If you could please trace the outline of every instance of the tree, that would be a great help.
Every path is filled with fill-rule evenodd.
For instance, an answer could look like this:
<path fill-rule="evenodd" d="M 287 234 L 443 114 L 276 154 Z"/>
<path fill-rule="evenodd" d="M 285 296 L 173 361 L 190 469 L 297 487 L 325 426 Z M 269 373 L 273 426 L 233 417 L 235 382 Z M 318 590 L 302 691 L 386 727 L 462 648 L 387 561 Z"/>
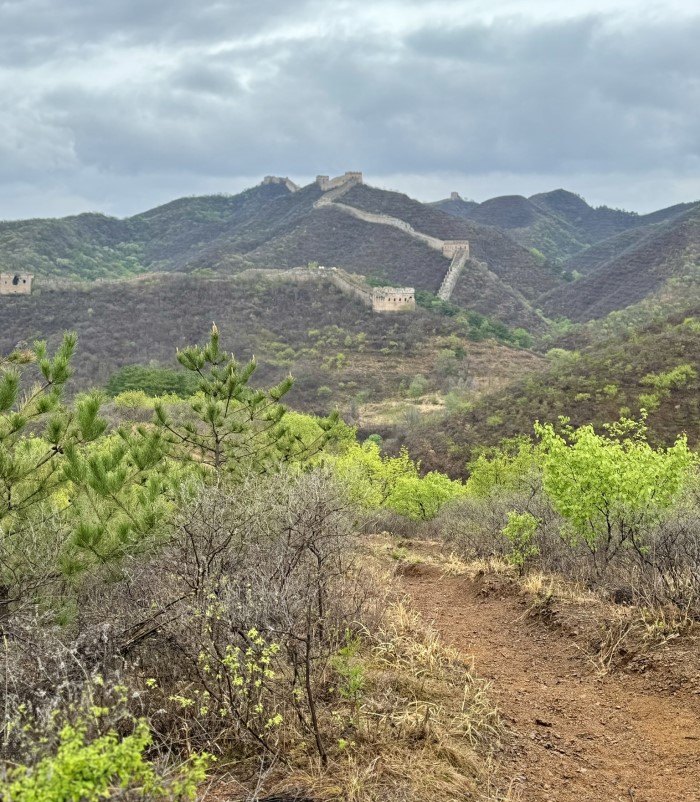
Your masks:
<path fill-rule="evenodd" d="M 385 506 L 414 520 L 430 520 L 434 518 L 445 503 L 465 494 L 464 484 L 457 480 L 452 480 L 446 475 L 433 470 L 421 478 L 416 475 L 400 476 L 397 480 L 390 496 L 387 500 Z"/>
<path fill-rule="evenodd" d="M 213 326 L 208 344 L 204 347 L 190 346 L 177 353 L 179 363 L 198 379 L 198 391 L 189 404 L 190 412 L 182 421 L 173 421 L 162 403 L 155 406 L 155 426 L 162 433 L 169 457 L 194 463 L 217 476 L 239 479 L 250 471 L 261 473 L 277 470 L 281 464 L 307 457 L 322 447 L 332 435 L 338 420 L 337 412 L 318 422 L 321 434 L 309 443 L 284 420 L 286 411 L 280 400 L 291 389 L 293 382 L 291 376 L 268 390 L 250 388 L 249 382 L 256 368 L 254 359 L 241 367 L 232 354 L 221 351 L 218 328 Z"/>
<path fill-rule="evenodd" d="M 49 353 L 45 342 L 36 342 L 32 348 L 14 352 L 0 361 L 0 613 L 43 585 L 57 571 L 57 560 L 69 538 L 70 526 L 64 521 L 63 512 L 80 487 L 69 488 L 70 481 L 65 472 L 67 452 L 76 454 L 103 434 L 107 423 L 99 416 L 100 396 L 94 393 L 79 397 L 70 409 L 63 404 L 64 387 L 70 376 L 70 362 L 78 340 L 74 334 L 67 334 L 52 357 Z"/>
<path fill-rule="evenodd" d="M 407 450 L 403 448 L 398 457 L 382 457 L 379 445 L 373 440 L 368 439 L 362 445 L 355 443 L 342 454 L 329 460 L 336 474 L 345 485 L 351 498 L 366 508 L 375 509 L 384 506 L 394 492 L 399 479 L 418 478 L 418 467 L 410 458 Z"/>
<path fill-rule="evenodd" d="M 623 419 L 615 424 L 608 425 L 606 434 L 597 434 L 591 425 L 573 429 L 566 418 L 561 418 L 561 434 L 550 424 L 534 424 L 541 443 L 544 488 L 556 509 L 570 525 L 569 537 L 573 542 L 584 544 L 590 553 L 598 578 L 603 577 L 610 563 L 623 547 L 631 547 L 643 558 L 646 549 L 645 536 L 649 526 L 658 521 L 677 496 L 696 457 L 689 451 L 685 436 L 679 437 L 671 448 L 655 450 L 647 443 L 644 418 L 639 422 Z"/>

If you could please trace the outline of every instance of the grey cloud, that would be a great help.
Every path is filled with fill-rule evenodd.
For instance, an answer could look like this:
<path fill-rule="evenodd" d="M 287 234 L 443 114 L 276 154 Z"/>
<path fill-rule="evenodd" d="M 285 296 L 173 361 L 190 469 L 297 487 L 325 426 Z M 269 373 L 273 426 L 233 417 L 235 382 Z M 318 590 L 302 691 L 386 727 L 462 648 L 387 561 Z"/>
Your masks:
<path fill-rule="evenodd" d="M 70 54 L 79 58 L 86 48 L 110 46 L 119 47 L 178 45 L 210 43 L 276 29 L 301 16 L 319 0 L 258 0 L 254 2 L 247 0 L 20 0 L 16 2 L 0 2 L 0 65 L 32 64 Z"/>
<path fill-rule="evenodd" d="M 46 0 L 9 4 L 0 2 L 0 22 L 11 21 L 9 29 L 0 25 L 0 43 L 14 35 L 25 44 L 47 38 L 46 57 L 25 70 L 0 71 L 0 87 L 6 101 L 0 109 L 0 182 L 35 185 L 38 199 L 46 182 L 78 202 L 91 197 L 115 210 L 134 211 L 134 197 L 145 205 L 180 187 L 215 189 L 218 178 L 230 185 L 268 172 L 301 176 L 357 168 L 378 176 L 556 175 L 558 184 L 568 185 L 567 176 L 618 174 L 636 177 L 663 172 L 665 184 L 699 172 L 700 88 L 695 78 L 700 70 L 700 16 L 651 24 L 591 14 L 557 22 L 535 22 L 519 18 L 455 25 L 417 24 L 412 32 L 391 34 L 356 24 L 347 16 L 337 26 L 327 3 L 279 0 L 257 3 L 184 0 L 86 4 L 73 0 L 60 2 L 58 33 L 53 35 L 46 19 L 29 19 L 48 7 Z M 351 15 L 350 3 L 332 4 Z M 0 207 L 7 195 L 0 186 Z"/>

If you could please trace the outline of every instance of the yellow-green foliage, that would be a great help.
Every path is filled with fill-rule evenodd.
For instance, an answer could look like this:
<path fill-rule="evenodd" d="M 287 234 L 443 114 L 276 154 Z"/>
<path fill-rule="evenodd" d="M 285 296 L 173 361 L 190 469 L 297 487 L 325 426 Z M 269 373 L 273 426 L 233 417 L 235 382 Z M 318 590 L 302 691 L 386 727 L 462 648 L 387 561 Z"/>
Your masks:
<path fill-rule="evenodd" d="M 321 419 L 309 414 L 289 411 L 285 415 L 284 422 L 292 436 L 309 449 L 325 435 L 325 431 L 321 424 Z M 355 429 L 339 420 L 335 425 L 332 432 L 332 437 L 326 446 L 338 450 L 344 450 L 356 442 Z"/>
<path fill-rule="evenodd" d="M 527 560 L 539 554 L 539 549 L 534 542 L 539 524 L 538 520 L 530 513 L 518 513 L 512 510 L 508 515 L 508 523 L 501 532 L 510 545 L 510 549 L 506 556 L 506 560 L 522 570 Z"/>
<path fill-rule="evenodd" d="M 648 374 L 641 379 L 642 384 L 654 387 L 657 390 L 666 393 L 672 389 L 683 387 L 690 380 L 696 378 L 697 374 L 694 368 L 688 364 L 682 364 L 668 371 L 657 374 Z"/>
<path fill-rule="evenodd" d="M 151 396 L 141 390 L 127 390 L 114 397 L 113 402 L 117 407 L 127 409 L 144 409 L 153 410 L 157 404 L 180 405 L 185 403 L 183 398 L 173 393 L 156 396 Z"/>
<path fill-rule="evenodd" d="M 500 447 L 491 448 L 483 450 L 476 460 L 469 465 L 470 477 L 466 486 L 467 494 L 476 498 L 485 498 L 496 492 L 509 492 L 531 487 L 541 473 L 540 456 L 537 447 L 528 438 L 514 438 L 503 441 Z"/>
<path fill-rule="evenodd" d="M 653 387 L 655 392 L 640 394 L 639 401 L 640 407 L 648 412 L 655 411 L 660 406 L 661 400 L 668 397 L 673 389 L 682 388 L 691 380 L 698 376 L 695 370 L 690 364 L 682 364 L 668 371 L 657 374 L 647 374 L 641 379 L 640 383 L 647 386 Z"/>
<path fill-rule="evenodd" d="M 626 420 L 608 426 L 606 434 L 597 434 L 590 425 L 574 429 L 562 418 L 560 434 L 551 424 L 535 424 L 535 430 L 541 441 L 544 487 L 555 508 L 570 524 L 572 538 L 585 542 L 591 550 L 603 549 L 606 558 L 627 540 L 641 549 L 645 526 L 658 518 L 659 513 L 670 506 L 682 487 L 695 458 L 688 448 L 686 438 L 681 435 L 669 449 L 654 449 L 647 443 L 645 423 Z"/>
<path fill-rule="evenodd" d="M 398 457 L 382 456 L 379 445 L 369 440 L 362 445 L 355 443 L 342 454 L 329 460 L 353 500 L 370 509 L 387 508 L 411 518 L 428 520 L 434 517 L 445 502 L 464 493 L 464 484 L 438 472 L 430 472 L 424 478 L 419 475 L 420 464 L 411 460 L 407 450 L 403 448 Z"/>
<path fill-rule="evenodd" d="M 122 737 L 113 731 L 92 740 L 88 740 L 86 725 L 67 725 L 61 730 L 56 753 L 43 759 L 34 766 L 20 765 L 10 770 L 7 780 L 0 783 L 0 797 L 8 802 L 94 802 L 115 797 L 120 792 L 133 794 L 133 798 L 179 802 L 195 799 L 197 787 L 205 778 L 209 759 L 207 755 L 195 756 L 167 780 L 144 755 L 152 740 L 146 721 L 139 720 L 132 734 Z"/>
<path fill-rule="evenodd" d="M 355 443 L 341 455 L 329 460 L 334 470 L 346 487 L 352 499 L 367 508 L 374 509 L 384 506 L 393 492 L 399 477 L 418 477 L 418 466 L 411 460 L 406 449 L 403 449 L 398 457 L 382 457 L 379 446 L 375 442 L 367 441 L 363 444 Z"/>
<path fill-rule="evenodd" d="M 431 471 L 423 477 L 411 476 L 405 476 L 399 477 L 390 496 L 385 503 L 386 507 L 414 520 L 430 520 L 436 516 L 443 505 L 447 502 L 465 494 L 465 486 L 458 480 L 452 480 L 446 475 L 436 471 Z"/>

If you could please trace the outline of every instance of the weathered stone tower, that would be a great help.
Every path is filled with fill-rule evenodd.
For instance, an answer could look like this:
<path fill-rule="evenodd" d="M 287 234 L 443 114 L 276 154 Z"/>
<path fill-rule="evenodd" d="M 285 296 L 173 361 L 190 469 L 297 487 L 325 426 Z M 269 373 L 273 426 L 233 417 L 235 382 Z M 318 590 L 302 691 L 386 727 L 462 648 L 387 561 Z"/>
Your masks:
<path fill-rule="evenodd" d="M 372 294 L 372 309 L 376 312 L 411 311 L 416 309 L 415 294 L 415 289 L 406 287 L 402 288 L 390 287 L 375 287 Z"/>
<path fill-rule="evenodd" d="M 341 186 L 359 184 L 363 184 L 363 176 L 361 172 L 351 171 L 345 173 L 341 176 L 332 179 L 326 175 L 317 175 L 316 182 L 324 192 Z"/>
<path fill-rule="evenodd" d="M 14 274 L 0 273 L 0 295 L 31 295 L 33 275 L 26 273 L 18 273 Z"/>

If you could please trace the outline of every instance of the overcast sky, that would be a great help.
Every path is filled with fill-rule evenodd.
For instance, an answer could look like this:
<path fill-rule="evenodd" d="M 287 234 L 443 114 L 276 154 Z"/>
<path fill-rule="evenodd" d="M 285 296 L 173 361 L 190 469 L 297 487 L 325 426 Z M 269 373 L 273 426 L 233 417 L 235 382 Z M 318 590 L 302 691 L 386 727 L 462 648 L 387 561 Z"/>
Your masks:
<path fill-rule="evenodd" d="M 317 174 L 361 170 L 369 183 L 431 201 L 455 191 L 479 201 L 498 194 L 526 194 L 562 187 L 581 193 L 589 202 L 644 211 L 700 197 L 700 5 L 694 0 L 377 0 L 0 0 L 0 219 L 62 215 L 92 210 L 125 216 L 183 195 L 238 191 L 259 182 L 265 174 L 287 175 L 304 184 Z"/>

